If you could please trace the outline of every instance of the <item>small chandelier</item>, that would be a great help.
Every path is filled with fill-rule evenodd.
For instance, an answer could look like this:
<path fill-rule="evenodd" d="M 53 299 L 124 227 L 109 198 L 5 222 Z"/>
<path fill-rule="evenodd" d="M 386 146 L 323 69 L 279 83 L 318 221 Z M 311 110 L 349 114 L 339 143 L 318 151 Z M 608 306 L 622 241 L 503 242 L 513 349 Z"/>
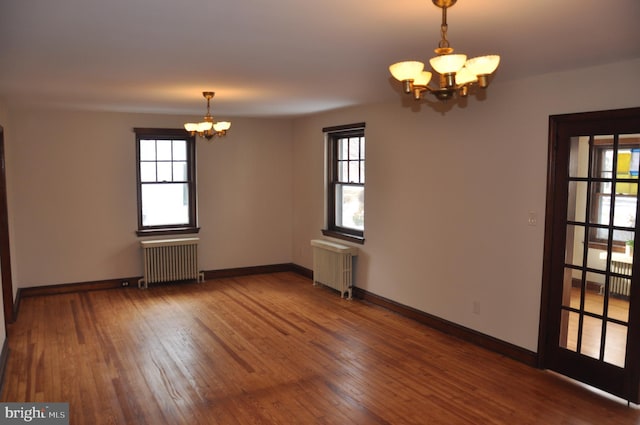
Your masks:
<path fill-rule="evenodd" d="M 433 4 L 442 9 L 441 39 L 434 53 L 438 55 L 430 59 L 431 67 L 440 74 L 438 88 L 428 86 L 433 73 L 424 70 L 424 63 L 416 61 L 406 61 L 392 64 L 389 69 L 394 78 L 402 82 L 404 93 L 413 95 L 414 100 L 420 100 L 424 93 L 430 93 L 440 100 L 445 101 L 452 98 L 456 93 L 462 97 L 468 96 L 470 86 L 476 84 L 483 89 L 488 86 L 488 76 L 496 70 L 499 64 L 500 56 L 496 55 L 481 56 L 469 59 L 463 54 L 452 54 L 454 50 L 447 39 L 447 9 L 455 4 L 457 0 L 432 0 Z"/>
<path fill-rule="evenodd" d="M 207 112 L 204 117 L 204 121 L 197 123 L 185 123 L 184 128 L 193 136 L 197 135 L 205 138 L 209 141 L 216 136 L 220 137 L 225 136 L 231 125 L 231 123 L 227 121 L 214 122 L 210 112 L 210 100 L 214 97 L 215 93 L 210 91 L 206 91 L 202 93 L 207 101 Z"/>

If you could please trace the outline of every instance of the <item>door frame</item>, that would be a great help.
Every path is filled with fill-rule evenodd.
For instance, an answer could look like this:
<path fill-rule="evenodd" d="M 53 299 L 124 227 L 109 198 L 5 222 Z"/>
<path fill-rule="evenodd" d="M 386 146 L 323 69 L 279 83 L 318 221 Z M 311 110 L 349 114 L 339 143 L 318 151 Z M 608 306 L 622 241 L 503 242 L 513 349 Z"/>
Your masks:
<path fill-rule="evenodd" d="M 635 131 L 625 128 L 640 127 L 640 108 L 623 109 L 555 115 L 549 117 L 548 169 L 547 176 L 543 269 L 538 348 L 538 368 L 553 369 L 553 360 L 547 351 L 550 343 L 548 339 L 554 337 L 551 327 L 556 325 L 558 312 L 552 311 L 558 291 L 553 286 L 553 277 L 558 271 L 558 261 L 554 261 L 553 255 L 557 252 L 564 252 L 565 235 L 554 237 L 554 229 L 565 228 L 567 220 L 566 216 L 556 216 L 555 212 L 561 203 L 567 204 L 568 198 L 566 193 L 556 194 L 556 188 L 566 188 L 567 176 L 557 176 L 557 164 L 561 161 L 568 161 L 568 149 L 560 151 L 565 153 L 559 153 L 559 145 L 576 135 L 598 133 L 602 127 L 614 127 L 616 133 Z M 640 402 L 640 358 L 637 362 L 627 363 L 621 385 L 613 384 L 602 389 L 636 403 Z M 632 285 L 628 327 L 627 360 L 640 352 L 640 338 L 629 337 L 640 334 L 640 285 Z M 605 374 L 592 370 L 590 379 L 607 381 Z M 640 280 L 640 261 L 634 261 L 632 275 Z M 576 363 L 575 368 L 584 368 L 589 366 L 589 359 Z M 565 373 L 573 378 L 581 380 L 576 369 Z M 636 233 L 640 226 L 640 222 L 636 222 Z"/>
<path fill-rule="evenodd" d="M 0 274 L 2 281 L 2 289 L 5 326 L 15 321 L 15 307 L 13 295 L 13 286 L 11 266 L 10 241 L 9 230 L 6 182 L 5 150 L 4 145 L 4 129 L 0 125 L 0 270 Z"/>

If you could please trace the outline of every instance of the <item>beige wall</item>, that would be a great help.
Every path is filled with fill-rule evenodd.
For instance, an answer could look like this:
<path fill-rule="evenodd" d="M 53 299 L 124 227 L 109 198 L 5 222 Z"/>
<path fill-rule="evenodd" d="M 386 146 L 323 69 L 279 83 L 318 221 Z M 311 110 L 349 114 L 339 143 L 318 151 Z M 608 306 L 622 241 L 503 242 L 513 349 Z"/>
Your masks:
<path fill-rule="evenodd" d="M 393 103 L 350 108 L 297 119 L 294 124 L 294 224 L 293 261 L 306 267 L 313 266 L 309 240 L 320 237 L 323 224 L 323 127 L 365 121 L 367 126 L 365 242 L 357 262 L 356 285 L 371 292 L 533 351 L 537 351 L 537 342 L 542 271 L 549 115 L 639 106 L 640 59 L 606 66 L 541 76 L 510 82 L 500 82 L 498 74 L 484 101 L 470 98 L 464 107 L 454 107 L 444 115 L 426 105 L 416 108 L 414 104 L 398 101 Z M 538 215 L 538 226 L 528 226 L 529 211 Z M 479 307 L 479 314 L 474 313 L 474 303 Z"/>
<path fill-rule="evenodd" d="M 185 120 L 193 117 L 10 108 L 9 115 L 12 124 L 7 155 L 10 190 L 10 218 L 14 232 L 14 277 L 17 287 L 26 287 L 138 276 L 143 272 L 138 238 L 135 233 L 137 225 L 134 127 L 180 127 Z M 292 211 L 291 172 L 291 121 L 278 119 L 234 119 L 232 129 L 225 139 L 211 143 L 199 139 L 197 147 L 197 170 L 201 232 L 200 267 L 207 270 L 290 262 L 292 233 L 290 224 Z"/>

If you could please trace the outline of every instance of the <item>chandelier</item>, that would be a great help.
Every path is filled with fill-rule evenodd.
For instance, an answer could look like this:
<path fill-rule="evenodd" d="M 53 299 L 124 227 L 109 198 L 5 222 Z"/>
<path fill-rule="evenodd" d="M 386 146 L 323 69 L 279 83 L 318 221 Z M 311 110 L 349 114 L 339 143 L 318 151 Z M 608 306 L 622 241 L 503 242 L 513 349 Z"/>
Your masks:
<path fill-rule="evenodd" d="M 214 122 L 210 112 L 210 101 L 214 96 L 216 92 L 206 91 L 202 93 L 207 101 L 207 111 L 203 121 L 198 123 L 185 123 L 184 128 L 189 132 L 191 136 L 195 136 L 196 134 L 201 137 L 205 138 L 209 141 L 216 136 L 220 137 L 225 136 L 231 125 L 231 123 L 227 121 Z"/>
<path fill-rule="evenodd" d="M 453 54 L 454 49 L 450 47 L 447 37 L 447 9 L 455 4 L 457 0 L 432 0 L 434 5 L 442 9 L 441 39 L 435 51 L 437 56 L 430 59 L 430 66 L 439 74 L 439 83 L 436 88 L 429 85 L 433 73 L 424 70 L 424 63 L 417 61 L 406 61 L 392 64 L 389 69 L 393 77 L 402 83 L 404 93 L 413 95 L 414 100 L 420 100 L 424 93 L 430 93 L 440 100 L 445 101 L 452 98 L 456 93 L 462 97 L 468 96 L 470 86 L 476 84 L 483 89 L 488 86 L 488 76 L 496 70 L 499 64 L 500 56 L 496 55 L 479 56 L 469 59 L 463 54 Z"/>

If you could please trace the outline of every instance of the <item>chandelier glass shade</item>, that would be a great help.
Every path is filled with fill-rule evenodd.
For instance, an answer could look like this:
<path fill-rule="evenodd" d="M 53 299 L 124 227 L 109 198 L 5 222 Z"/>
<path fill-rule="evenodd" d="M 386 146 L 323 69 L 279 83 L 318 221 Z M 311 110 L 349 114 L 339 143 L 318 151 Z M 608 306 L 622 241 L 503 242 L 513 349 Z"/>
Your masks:
<path fill-rule="evenodd" d="M 453 54 L 454 49 L 450 47 L 447 37 L 447 9 L 455 4 L 457 0 L 432 0 L 433 4 L 442 9 L 441 39 L 435 51 L 436 55 L 429 60 L 431 67 L 436 73 L 440 74 L 435 87 L 429 84 L 433 76 L 432 72 L 424 70 L 425 63 L 417 61 L 405 61 L 392 64 L 388 69 L 393 77 L 402 83 L 404 93 L 413 95 L 415 100 L 420 100 L 425 93 L 430 93 L 440 100 L 448 100 L 456 94 L 466 98 L 472 85 L 477 85 L 481 88 L 487 88 L 489 83 L 488 78 L 498 67 L 500 60 L 500 56 L 496 55 L 481 56 L 468 59 L 465 54 Z"/>
<path fill-rule="evenodd" d="M 210 113 L 210 102 L 216 93 L 209 91 L 204 91 L 203 95 L 207 101 L 207 112 L 202 121 L 197 123 L 185 123 L 184 128 L 193 136 L 197 135 L 210 141 L 212 138 L 225 136 L 227 131 L 231 127 L 231 123 L 227 121 L 214 122 L 212 115 Z"/>

